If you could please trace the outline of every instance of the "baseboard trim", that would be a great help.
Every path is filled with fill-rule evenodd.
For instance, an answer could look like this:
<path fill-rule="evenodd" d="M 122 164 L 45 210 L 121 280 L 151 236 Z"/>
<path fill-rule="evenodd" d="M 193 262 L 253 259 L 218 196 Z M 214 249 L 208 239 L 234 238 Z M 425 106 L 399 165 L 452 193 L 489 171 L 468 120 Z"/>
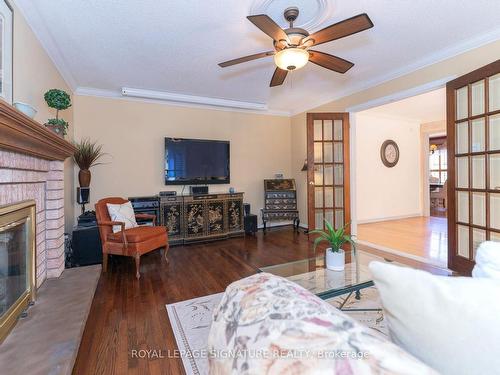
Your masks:
<path fill-rule="evenodd" d="M 356 242 L 359 244 L 367 246 L 390 253 L 396 255 L 407 258 L 437 267 L 442 268 L 448 270 L 447 264 L 445 264 L 439 261 L 426 258 L 411 254 L 398 250 L 381 245 L 357 239 Z"/>
<path fill-rule="evenodd" d="M 381 222 L 388 221 L 405 219 L 417 217 L 423 217 L 422 213 L 418 212 L 420 213 L 416 213 L 407 215 L 403 215 L 388 217 L 384 217 L 371 219 L 365 220 L 358 220 L 357 222 L 358 226 L 360 224 L 365 224 L 377 222 Z"/>

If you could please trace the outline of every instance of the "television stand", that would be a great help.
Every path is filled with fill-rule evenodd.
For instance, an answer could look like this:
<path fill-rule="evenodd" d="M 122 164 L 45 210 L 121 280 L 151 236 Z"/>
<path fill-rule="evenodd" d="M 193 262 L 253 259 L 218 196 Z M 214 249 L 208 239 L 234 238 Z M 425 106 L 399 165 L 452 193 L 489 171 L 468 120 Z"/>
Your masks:
<path fill-rule="evenodd" d="M 243 193 L 216 193 L 212 194 L 206 194 L 167 196 L 160 197 L 160 223 L 168 228 L 169 244 L 179 244 L 215 240 L 244 235 L 243 214 Z"/>

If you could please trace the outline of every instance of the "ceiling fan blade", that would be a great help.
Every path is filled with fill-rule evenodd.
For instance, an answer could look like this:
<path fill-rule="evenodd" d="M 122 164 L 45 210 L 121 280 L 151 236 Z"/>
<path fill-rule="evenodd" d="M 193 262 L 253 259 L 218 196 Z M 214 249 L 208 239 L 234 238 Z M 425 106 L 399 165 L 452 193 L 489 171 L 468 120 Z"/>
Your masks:
<path fill-rule="evenodd" d="M 338 57 L 325 53 L 317 51 L 312 50 L 308 50 L 310 55 L 309 60 L 314 63 L 327 69 L 329 69 L 340 73 L 344 73 L 350 69 L 355 64 L 353 63 Z"/>
<path fill-rule="evenodd" d="M 274 55 L 276 53 L 273 51 L 267 51 L 269 52 L 264 52 L 250 55 L 243 57 L 231 60 L 217 64 L 222 68 L 234 65 L 246 62 L 265 57 Z"/>
<path fill-rule="evenodd" d="M 372 22 L 366 13 L 363 13 L 329 26 L 305 38 L 302 42 L 303 44 L 312 39 L 314 41 L 313 45 L 316 45 L 328 42 L 348 36 L 370 28 L 374 26 Z"/>
<path fill-rule="evenodd" d="M 282 85 L 288 73 L 288 71 L 287 70 L 283 70 L 277 67 L 273 75 L 270 83 L 270 87 L 274 87 L 277 86 Z"/>
<path fill-rule="evenodd" d="M 277 24 L 267 15 L 262 14 L 260 15 L 247 16 L 247 19 L 250 21 L 262 31 L 276 41 L 284 40 L 289 42 L 288 36 L 281 27 Z"/>

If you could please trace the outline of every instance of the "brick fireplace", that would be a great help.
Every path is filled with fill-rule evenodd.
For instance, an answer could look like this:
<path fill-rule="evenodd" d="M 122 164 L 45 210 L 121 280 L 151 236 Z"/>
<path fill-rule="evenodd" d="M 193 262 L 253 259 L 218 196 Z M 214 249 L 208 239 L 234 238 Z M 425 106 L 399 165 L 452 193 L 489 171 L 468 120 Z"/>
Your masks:
<path fill-rule="evenodd" d="M 41 125 L 0 100 L 0 205 L 14 204 L 27 200 L 34 200 L 36 204 L 36 287 L 40 286 L 46 278 L 59 277 L 64 269 L 64 160 L 73 154 L 74 146 L 51 132 Z"/>

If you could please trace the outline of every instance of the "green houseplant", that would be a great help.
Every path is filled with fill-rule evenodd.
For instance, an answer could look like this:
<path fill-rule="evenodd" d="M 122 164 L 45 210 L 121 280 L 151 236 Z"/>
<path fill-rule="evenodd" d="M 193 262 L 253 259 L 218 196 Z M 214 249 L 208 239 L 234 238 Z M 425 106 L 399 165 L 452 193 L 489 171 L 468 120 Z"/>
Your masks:
<path fill-rule="evenodd" d="M 84 139 L 79 142 L 74 142 L 75 148 L 76 146 L 76 151 L 73 156 L 73 159 L 80 169 L 78 176 L 79 180 L 80 187 L 90 187 L 91 175 L 90 168 L 97 165 L 102 164 L 102 163 L 97 162 L 105 153 L 102 152 L 102 145 L 99 145 L 95 142 L 93 142 L 88 139 Z"/>
<path fill-rule="evenodd" d="M 320 235 L 314 240 L 314 251 L 321 242 L 326 242 L 331 246 L 326 249 L 325 256 L 326 268 L 335 271 L 343 271 L 345 266 L 345 253 L 341 246 L 347 244 L 351 244 L 354 251 L 355 251 L 355 242 L 352 236 L 345 232 L 350 223 L 348 223 L 339 229 L 335 230 L 331 224 L 326 219 L 324 219 L 326 230 L 313 230 L 308 233 Z"/>
<path fill-rule="evenodd" d="M 68 122 L 61 118 L 59 118 L 59 111 L 64 110 L 71 107 L 71 100 L 69 95 L 65 91 L 58 89 L 50 89 L 44 94 L 44 98 L 48 106 L 52 108 L 56 109 L 56 118 L 52 118 L 47 121 L 46 126 L 57 134 L 62 137 L 67 134 Z"/>

